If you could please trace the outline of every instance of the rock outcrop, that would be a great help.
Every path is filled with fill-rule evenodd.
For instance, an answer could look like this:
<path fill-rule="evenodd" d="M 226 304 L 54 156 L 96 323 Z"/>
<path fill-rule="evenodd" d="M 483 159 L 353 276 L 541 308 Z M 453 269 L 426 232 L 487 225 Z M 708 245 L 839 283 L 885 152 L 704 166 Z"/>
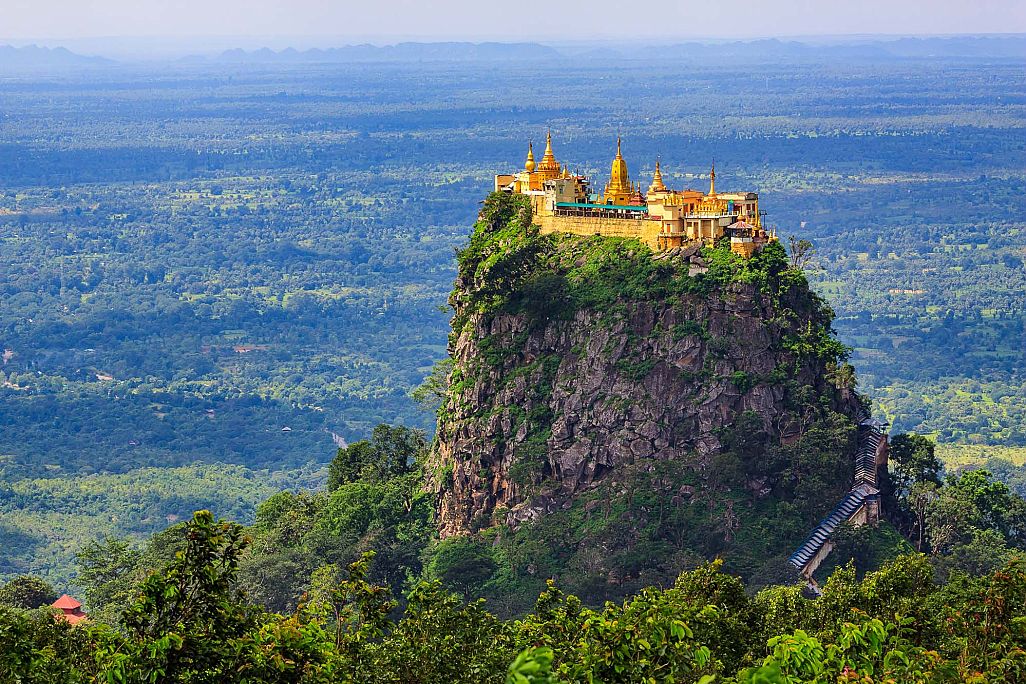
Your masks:
<path fill-rule="evenodd" d="M 854 416 L 859 398 L 834 375 L 837 348 L 830 334 L 831 313 L 809 289 L 802 275 L 788 269 L 782 250 L 758 263 L 742 264 L 723 250 L 693 248 L 655 255 L 642 246 L 619 241 L 613 251 L 598 238 L 548 236 L 533 247 L 507 283 L 530 295 L 483 307 L 475 293 L 486 288 L 495 251 L 509 247 L 502 240 L 464 259 L 451 301 L 456 311 L 450 349 L 454 364 L 448 397 L 441 410 L 432 459 L 440 533 L 445 537 L 502 524 L 517 526 L 570 506 L 576 494 L 593 488 L 625 467 L 647 461 L 679 461 L 704 474 L 723 447 L 723 436 L 745 415 L 768 444 L 788 444 L 802 437 L 812 409 Z M 754 497 L 764 496 L 779 484 L 770 476 L 753 474 L 744 484 Z M 837 473 L 836 489 L 841 493 L 850 483 L 851 473 Z M 693 496 L 696 487 L 686 484 L 671 493 L 677 498 Z M 639 284 L 630 282 L 632 264 L 646 272 Z M 504 228 L 485 216 L 478 232 Z M 602 298 L 591 293 L 600 280 L 605 288 Z M 613 268 L 625 268 L 624 275 L 609 275 Z"/>

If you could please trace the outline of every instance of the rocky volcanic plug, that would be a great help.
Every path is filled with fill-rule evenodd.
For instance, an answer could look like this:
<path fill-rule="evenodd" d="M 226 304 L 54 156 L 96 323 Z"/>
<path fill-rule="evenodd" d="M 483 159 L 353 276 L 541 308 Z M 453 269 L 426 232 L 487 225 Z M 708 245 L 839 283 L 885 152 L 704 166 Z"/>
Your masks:
<path fill-rule="evenodd" d="M 515 527 L 572 505 L 575 496 L 598 486 L 626 467 L 669 461 L 685 464 L 698 477 L 689 484 L 664 482 L 664 495 L 677 506 L 702 497 L 718 454 L 749 438 L 759 443 L 739 457 L 759 459 L 758 450 L 767 451 L 767 463 L 750 466 L 730 486 L 751 498 L 800 495 L 801 467 L 795 470 L 793 451 L 812 426 L 827 416 L 848 424 L 860 404 L 840 345 L 831 337 L 831 313 L 776 245 L 750 260 L 699 244 L 658 254 L 631 240 L 537 235 L 530 227 L 529 210 L 514 200 L 493 197 L 486 205 L 470 245 L 461 255 L 459 275 L 450 301 L 455 311 L 450 350 L 454 364 L 448 395 L 440 412 L 433 462 L 440 531 L 444 537 L 504 524 Z M 827 458 L 824 503 L 851 484 L 850 467 L 840 454 Z"/>

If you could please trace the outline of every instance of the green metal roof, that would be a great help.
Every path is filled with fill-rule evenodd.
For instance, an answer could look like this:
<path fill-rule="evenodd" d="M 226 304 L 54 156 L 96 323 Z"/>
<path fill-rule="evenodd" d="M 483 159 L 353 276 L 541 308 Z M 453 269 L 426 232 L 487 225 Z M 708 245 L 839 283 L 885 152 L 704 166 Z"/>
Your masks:
<path fill-rule="evenodd" d="M 647 211 L 648 207 L 645 205 L 620 205 L 602 204 L 578 203 L 556 202 L 556 208 L 590 208 L 608 210 L 621 210 L 638 212 Z"/>

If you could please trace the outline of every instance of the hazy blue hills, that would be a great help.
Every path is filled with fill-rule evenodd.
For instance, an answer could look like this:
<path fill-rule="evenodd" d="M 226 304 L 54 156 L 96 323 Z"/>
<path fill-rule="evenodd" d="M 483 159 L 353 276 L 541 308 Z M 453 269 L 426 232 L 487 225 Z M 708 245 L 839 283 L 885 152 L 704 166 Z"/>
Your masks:
<path fill-rule="evenodd" d="M 213 55 L 190 55 L 179 60 L 185 64 L 283 65 L 312 64 L 441 62 L 494 63 L 571 61 L 582 64 L 595 64 L 618 60 L 651 60 L 654 49 L 660 61 L 699 63 L 753 63 L 768 59 L 785 62 L 802 61 L 831 63 L 844 60 L 879 61 L 930 59 L 975 60 L 1026 60 L 1026 35 L 986 35 L 982 36 L 915 37 L 896 38 L 875 36 L 835 40 L 811 38 L 799 40 L 766 39 L 735 41 L 691 41 L 654 46 L 645 40 L 628 43 L 584 43 L 553 45 L 527 42 L 513 43 L 483 42 L 405 42 L 389 45 L 362 44 L 300 50 L 292 47 L 276 50 L 266 47 L 251 50 L 235 48 Z M 116 65 L 125 61 L 78 54 L 63 47 L 44 47 L 31 45 L 23 47 L 0 46 L 0 69 L 6 71 Z"/>
<path fill-rule="evenodd" d="M 907 59 L 1026 59 L 1026 36 L 1010 35 L 1006 36 L 971 36 L 924 38 L 873 38 L 829 42 L 768 39 L 716 43 L 704 42 L 690 42 L 668 45 L 659 48 L 658 52 L 662 60 L 686 59 L 690 61 L 711 62 L 728 60 L 732 62 L 758 61 L 770 58 L 785 61 L 794 59 L 828 61 L 855 59 L 885 61 Z M 616 55 L 629 59 L 651 59 L 652 50 L 650 45 L 614 46 Z M 579 55 L 586 59 L 608 57 L 609 51 L 589 49 Z"/>
<path fill-rule="evenodd" d="M 9 68 L 44 68 L 87 66 L 99 66 L 114 63 L 106 58 L 81 55 L 70 51 L 62 47 L 51 48 L 32 45 L 21 47 L 16 47 L 9 45 L 0 45 L 0 69 Z"/>
<path fill-rule="evenodd" d="M 393 45 L 379 46 L 364 44 L 325 49 L 315 48 L 301 51 L 293 48 L 275 51 L 265 47 L 257 50 L 234 49 L 223 52 L 216 60 L 224 62 L 324 63 L 339 62 L 428 61 L 485 61 L 508 60 L 536 60 L 557 58 L 561 55 L 556 49 L 535 43 L 493 43 L 448 42 L 426 43 L 404 42 Z"/>
<path fill-rule="evenodd" d="M 701 62 L 779 60 L 883 60 L 937 58 L 960 59 L 1026 59 L 1026 35 L 922 38 L 870 38 L 837 42 L 824 42 L 769 39 L 722 42 L 697 41 L 663 45 L 657 48 L 660 60 L 684 60 Z M 326 49 L 297 50 L 292 48 L 277 51 L 266 48 L 254 50 L 232 49 L 220 54 L 215 61 L 237 63 L 319 63 L 441 61 L 471 62 L 573 59 L 582 62 L 600 62 L 612 59 L 651 59 L 653 46 L 646 41 L 632 44 L 551 46 L 534 43 L 485 43 L 451 42 L 429 43 L 404 42 L 394 45 L 378 46 L 365 44 Z"/>
<path fill-rule="evenodd" d="M 972 36 L 945 38 L 905 38 L 881 43 L 879 47 L 894 56 L 903 57 L 945 57 L 1022 58 L 1026 57 L 1026 35 L 1007 35 L 1005 36 Z"/>

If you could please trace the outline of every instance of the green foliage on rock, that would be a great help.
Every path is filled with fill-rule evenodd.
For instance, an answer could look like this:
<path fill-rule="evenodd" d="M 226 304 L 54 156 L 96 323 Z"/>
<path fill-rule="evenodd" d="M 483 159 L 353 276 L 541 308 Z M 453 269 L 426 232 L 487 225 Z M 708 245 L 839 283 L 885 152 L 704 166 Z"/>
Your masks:
<path fill-rule="evenodd" d="M 524 313 L 534 322 L 570 317 L 581 308 L 605 311 L 623 306 L 625 301 L 666 300 L 688 294 L 707 294 L 734 283 L 754 285 L 774 301 L 806 297 L 817 308 L 828 310 L 824 302 L 809 290 L 804 274 L 790 266 L 784 247 L 774 241 L 748 260 L 732 252 L 728 243 L 702 248 L 699 253 L 708 268 L 691 276 L 687 260 L 655 259 L 653 251 L 638 240 L 609 237 L 585 237 L 559 234 L 541 235 L 531 223 L 531 208 L 527 197 L 497 191 L 486 198 L 468 245 L 458 253 L 457 284 L 449 300 L 456 313 L 452 328 L 457 338 L 473 314 Z M 832 359 L 845 354 L 845 348 L 830 337 L 829 330 L 815 324 L 809 330 L 820 337 L 804 343 L 814 352 Z"/>

